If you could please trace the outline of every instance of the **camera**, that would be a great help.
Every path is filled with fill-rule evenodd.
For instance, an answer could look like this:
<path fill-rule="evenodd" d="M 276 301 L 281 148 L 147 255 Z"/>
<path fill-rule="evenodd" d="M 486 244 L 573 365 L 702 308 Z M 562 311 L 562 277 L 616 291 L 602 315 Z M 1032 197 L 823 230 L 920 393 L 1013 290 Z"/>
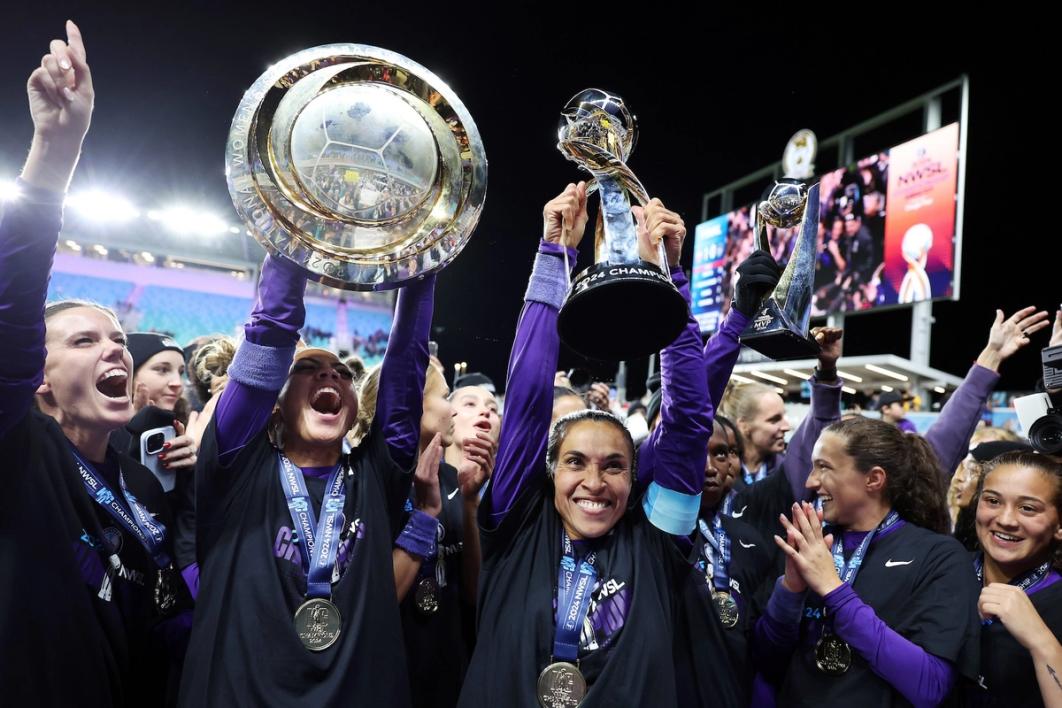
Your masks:
<path fill-rule="evenodd" d="M 159 432 L 148 436 L 145 445 L 145 452 L 150 455 L 154 455 L 161 452 L 166 441 L 165 433 Z"/>
<path fill-rule="evenodd" d="M 1055 455 L 1062 453 L 1062 345 L 1042 350 L 1043 383 L 1046 391 L 1015 399 L 1014 404 L 1020 423 L 1034 449 L 1044 454 Z"/>

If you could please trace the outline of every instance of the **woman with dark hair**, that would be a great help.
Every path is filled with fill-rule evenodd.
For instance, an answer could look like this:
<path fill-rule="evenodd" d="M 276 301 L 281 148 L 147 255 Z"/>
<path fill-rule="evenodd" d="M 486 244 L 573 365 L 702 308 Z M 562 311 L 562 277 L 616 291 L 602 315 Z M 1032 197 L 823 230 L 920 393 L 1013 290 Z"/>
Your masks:
<path fill-rule="evenodd" d="M 1031 452 L 1007 452 L 990 462 L 977 488 L 975 525 L 979 549 L 973 558 L 981 592 L 976 606 L 983 620 L 981 631 L 981 668 L 978 680 L 963 683 L 962 703 L 977 706 L 1062 706 L 1062 585 L 1059 570 L 1062 566 L 1062 464 L 1049 457 Z"/>
<path fill-rule="evenodd" d="M 976 676 L 976 635 L 978 626 L 971 569 L 957 541 L 946 534 L 949 525 L 941 473 L 928 442 L 881 421 L 863 418 L 838 422 L 828 427 L 815 445 L 808 487 L 823 502 L 820 513 L 810 504 L 793 505 L 791 520 L 780 517 L 787 534 L 774 540 L 786 555 L 786 567 L 756 628 L 756 651 L 763 658 L 758 667 L 780 683 L 778 702 L 783 705 L 845 706 L 936 705 L 949 693 L 957 675 Z"/>
<path fill-rule="evenodd" d="M 418 447 L 435 278 L 433 274 L 405 285 L 398 294 L 394 322 L 381 370 L 376 414 L 367 437 L 347 455 L 343 439 L 355 420 L 359 405 L 351 371 L 333 352 L 315 348 L 295 349 L 305 317 L 305 274 L 288 260 L 267 256 L 263 265 L 257 299 L 202 444 L 195 485 L 197 552 L 201 574 L 195 620 L 180 692 L 183 706 L 333 705 L 337 704 L 407 706 L 410 698 L 392 564 L 392 543 L 402 530 Z M 438 524 L 430 518 L 411 529 L 418 543 L 432 543 Z"/>
<path fill-rule="evenodd" d="M 633 493 L 636 463 L 633 441 L 623 423 L 609 412 L 584 410 L 560 418 L 549 433 L 559 343 L 555 321 L 567 288 L 566 260 L 573 265 L 587 219 L 585 184 L 572 185 L 544 207 L 544 233 L 521 315 L 510 361 L 505 414 L 495 471 L 479 509 L 482 551 L 477 643 L 462 691 L 460 706 L 546 706 L 675 705 L 679 699 L 675 678 L 675 643 L 679 587 L 689 569 L 672 536 L 692 533 L 699 504 L 711 414 L 701 362 L 701 346 L 694 319 L 661 355 L 667 394 L 662 413 L 659 473 L 642 498 Z M 687 284 L 677 263 L 685 230 L 679 217 L 656 200 L 638 217 L 640 250 L 649 255 L 651 242 L 665 241 L 672 276 L 684 292 Z M 730 681 L 724 661 L 714 677 L 720 685 Z"/>
<path fill-rule="evenodd" d="M 697 524 L 688 558 L 693 570 L 684 590 L 693 668 L 689 673 L 694 683 L 683 692 L 696 698 L 695 705 L 724 705 L 716 687 L 706 680 L 712 674 L 700 668 L 720 663 L 718 642 L 710 641 L 719 633 L 724 638 L 733 672 L 740 692 L 740 705 L 750 705 L 750 695 L 758 696 L 763 692 L 754 687 L 755 666 L 750 650 L 751 632 L 769 597 L 776 563 L 774 545 L 768 543 L 758 531 L 743 521 L 727 514 L 734 480 L 740 469 L 740 463 L 731 443 L 733 436 L 717 416 L 708 445 L 708 456 Z"/>

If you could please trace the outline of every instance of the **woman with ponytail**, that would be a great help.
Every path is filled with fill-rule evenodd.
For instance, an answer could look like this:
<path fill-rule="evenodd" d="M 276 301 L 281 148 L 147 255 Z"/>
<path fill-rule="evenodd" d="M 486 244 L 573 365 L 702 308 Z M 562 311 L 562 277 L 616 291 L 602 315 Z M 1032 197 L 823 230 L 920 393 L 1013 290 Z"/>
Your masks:
<path fill-rule="evenodd" d="M 974 557 L 980 595 L 976 606 L 983 620 L 980 640 L 981 668 L 977 681 L 965 682 L 961 695 L 964 706 L 1062 706 L 1062 584 L 1058 569 L 1062 567 L 1062 465 L 1050 457 L 1029 451 L 1004 453 L 993 460 L 980 480 L 976 501 L 976 532 L 979 548 Z"/>
<path fill-rule="evenodd" d="M 948 694 L 958 674 L 975 675 L 977 618 L 974 612 L 973 572 L 958 542 L 945 534 L 949 524 L 942 479 L 933 451 L 924 439 L 906 434 L 882 421 L 860 418 L 832 423 L 814 446 L 812 471 L 806 486 L 823 502 L 821 511 L 806 503 L 792 507 L 792 520 L 781 517 L 787 536 L 774 539 L 786 556 L 786 567 L 755 630 L 755 641 L 762 670 L 781 684 L 778 699 L 781 705 L 929 706 L 939 704 Z"/>

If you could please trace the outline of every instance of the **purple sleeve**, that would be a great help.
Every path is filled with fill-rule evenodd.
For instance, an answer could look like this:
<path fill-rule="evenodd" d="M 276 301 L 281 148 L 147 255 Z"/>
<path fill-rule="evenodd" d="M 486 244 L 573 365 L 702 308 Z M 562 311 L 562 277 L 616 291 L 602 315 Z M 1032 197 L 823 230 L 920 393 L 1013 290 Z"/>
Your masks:
<path fill-rule="evenodd" d="M 757 668 L 771 678 L 784 675 L 791 656 L 797 645 L 804 604 L 805 593 L 793 593 L 785 588 L 779 576 L 763 614 L 757 621 L 753 629 L 752 652 Z"/>
<path fill-rule="evenodd" d="M 484 517 L 486 528 L 497 528 L 523 490 L 541 470 L 552 413 L 554 376 L 556 371 L 559 346 L 557 315 L 567 289 L 569 275 L 565 273 L 562 246 L 541 242 L 518 324 L 508 367 L 505 404 L 495 468 L 486 492 L 485 501 L 489 514 Z M 569 249 L 569 268 L 575 264 L 575 252 Z"/>
<path fill-rule="evenodd" d="M 866 659 L 872 670 L 891 685 L 915 706 L 936 706 L 948 695 L 954 681 L 955 671 L 949 662 L 931 654 L 894 631 L 877 616 L 873 609 L 862 601 L 851 586 L 845 583 L 823 597 L 828 612 L 834 617 L 834 631 Z"/>
<path fill-rule="evenodd" d="M 980 420 L 984 405 L 999 379 L 998 373 L 974 363 L 961 385 L 954 392 L 924 436 L 935 452 L 946 478 L 950 478 L 967 454 L 971 437 Z"/>
<path fill-rule="evenodd" d="M 703 351 L 703 365 L 707 375 L 707 396 L 714 406 L 721 400 L 740 351 L 739 336 L 747 324 L 749 318 L 732 307 L 721 327 L 711 336 Z M 654 479 L 657 463 L 655 437 L 651 435 L 640 445 L 638 461 L 638 486 L 644 488 Z"/>
<path fill-rule="evenodd" d="M 199 587 L 199 568 L 198 563 L 192 563 L 181 570 L 181 575 L 193 599 L 197 599 Z"/>
<path fill-rule="evenodd" d="M 35 187 L 18 180 L 20 195 L 6 204 L 0 217 L 0 343 L 0 438 L 30 410 L 36 390 L 42 381 L 45 358 L 45 328 L 43 316 L 50 270 L 61 225 L 63 195 Z"/>
<path fill-rule="evenodd" d="M 746 327 L 749 320 L 748 316 L 731 307 L 722 325 L 708 341 L 703 352 L 705 367 L 708 379 L 708 391 L 711 401 L 717 403 L 721 400 L 738 357 L 741 348 L 739 337 Z"/>
<path fill-rule="evenodd" d="M 435 275 L 431 274 L 410 283 L 399 290 L 395 315 L 381 369 L 377 405 L 374 426 L 379 425 L 393 461 L 402 469 L 410 469 L 416 460 L 423 403 L 423 393 L 429 359 L 428 346 L 434 301 Z"/>
<path fill-rule="evenodd" d="M 653 451 L 653 479 L 645 499 L 645 509 L 650 522 L 670 534 L 688 534 L 693 530 L 704 480 L 704 471 L 707 455 L 707 443 L 712 431 L 713 404 L 709 397 L 698 323 L 687 310 L 687 323 L 681 333 L 661 353 L 661 398 L 660 423 L 642 447 Z M 673 268 L 671 272 L 673 282 L 688 303 L 689 299 L 689 283 L 681 269 Z"/>
<path fill-rule="evenodd" d="M 225 466 L 235 458 L 236 453 L 264 428 L 268 421 L 279 392 L 286 381 L 305 316 L 304 298 L 306 279 L 293 263 L 268 255 L 263 263 L 256 304 L 245 327 L 245 335 L 228 370 L 229 382 L 222 393 L 215 411 L 217 449 L 221 465 Z"/>
<path fill-rule="evenodd" d="M 811 471 L 813 448 L 823 429 L 840 419 L 841 413 L 840 405 L 842 381 L 838 378 L 835 382 L 819 382 L 814 375 L 810 381 L 812 385 L 811 410 L 794 432 L 790 440 L 782 465 L 795 500 L 808 500 L 812 498 L 805 486 Z"/>

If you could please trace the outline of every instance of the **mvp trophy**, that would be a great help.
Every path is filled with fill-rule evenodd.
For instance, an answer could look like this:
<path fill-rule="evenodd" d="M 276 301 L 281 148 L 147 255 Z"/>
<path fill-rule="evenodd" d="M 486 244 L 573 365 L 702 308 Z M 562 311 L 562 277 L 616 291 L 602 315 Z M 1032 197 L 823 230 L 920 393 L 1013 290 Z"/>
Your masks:
<path fill-rule="evenodd" d="M 346 290 L 385 290 L 444 267 L 462 250 L 479 219 L 485 197 L 487 164 L 480 135 L 468 111 L 450 88 L 424 67 L 394 52 L 358 44 L 334 44 L 303 50 L 271 66 L 245 93 L 232 122 L 226 150 L 226 176 L 232 202 L 254 236 L 270 253 L 297 263 L 311 279 Z"/>
<path fill-rule="evenodd" d="M 636 225 L 631 212 L 631 196 L 643 207 L 649 200 L 646 190 L 625 163 L 636 143 L 637 127 L 633 115 L 620 97 L 598 89 L 587 89 L 574 96 L 563 109 L 557 149 L 595 178 L 587 190 L 601 192 L 595 243 L 595 264 L 577 275 L 557 319 L 560 338 L 572 349 L 588 357 L 611 362 L 652 355 L 670 344 L 685 326 L 689 307 L 671 280 L 662 242 L 656 252 L 657 264 L 640 258 Z"/>
<path fill-rule="evenodd" d="M 777 181 L 770 187 L 767 196 L 756 208 L 754 226 L 758 248 L 771 253 L 767 229 L 768 224 L 777 228 L 800 227 L 790 258 L 774 291 L 766 297 L 758 312 L 740 337 L 741 343 L 773 360 L 786 360 L 816 357 L 821 349 L 808 335 L 815 271 L 820 203 L 818 182 L 808 188 L 803 180 L 813 175 L 814 134 L 809 131 L 800 131 L 791 140 L 784 159 L 787 177 Z"/>

